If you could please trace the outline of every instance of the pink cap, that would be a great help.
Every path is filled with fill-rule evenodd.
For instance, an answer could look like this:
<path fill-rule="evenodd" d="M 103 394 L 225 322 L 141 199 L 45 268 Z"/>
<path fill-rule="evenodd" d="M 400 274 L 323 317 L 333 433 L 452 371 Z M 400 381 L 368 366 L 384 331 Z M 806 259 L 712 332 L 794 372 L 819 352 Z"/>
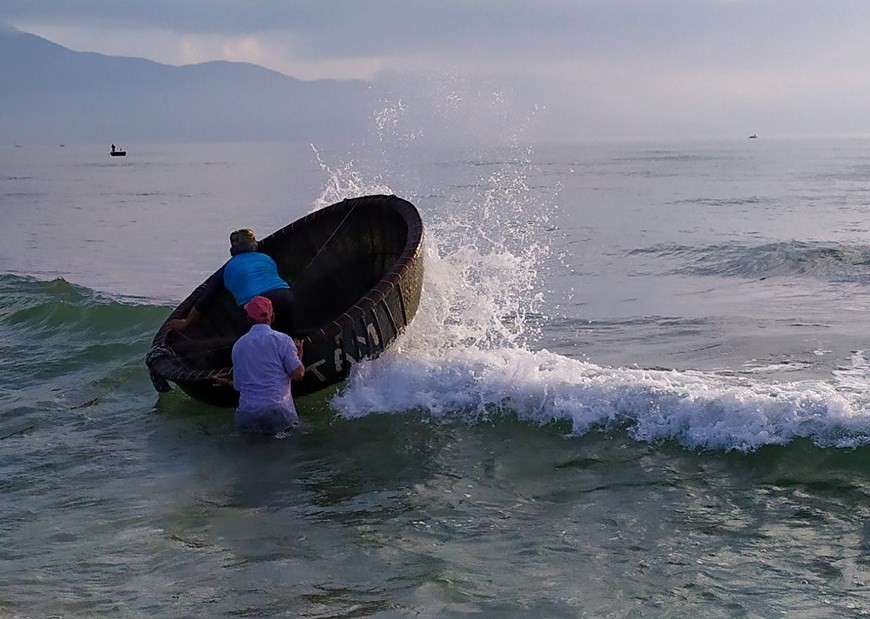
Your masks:
<path fill-rule="evenodd" d="M 268 298 L 261 296 L 256 296 L 243 306 L 251 321 L 257 323 L 270 323 L 273 316 L 273 307 L 271 302 Z"/>

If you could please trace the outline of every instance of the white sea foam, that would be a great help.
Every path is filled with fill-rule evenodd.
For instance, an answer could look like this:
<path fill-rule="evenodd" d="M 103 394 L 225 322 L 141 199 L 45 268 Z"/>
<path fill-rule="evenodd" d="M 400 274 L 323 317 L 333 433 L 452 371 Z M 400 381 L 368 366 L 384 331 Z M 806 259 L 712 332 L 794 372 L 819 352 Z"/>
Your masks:
<path fill-rule="evenodd" d="M 870 444 L 870 417 L 866 398 L 844 393 L 823 381 L 767 384 L 700 373 L 601 367 L 548 352 L 514 348 L 418 350 L 400 347 L 377 359 L 356 366 L 347 387 L 334 400 L 334 405 L 344 416 L 355 417 L 376 413 L 420 410 L 435 417 L 460 417 L 470 421 L 489 420 L 507 413 L 534 424 L 568 422 L 571 435 L 581 435 L 594 430 L 622 428 L 641 441 L 673 440 L 692 448 L 750 451 L 769 444 L 784 444 L 803 436 L 822 446 L 851 447 Z"/>
<path fill-rule="evenodd" d="M 533 350 L 524 342 L 524 313 L 532 303 L 533 263 L 505 251 L 479 252 L 472 237 L 452 252 L 442 254 L 437 225 L 427 247 L 424 296 L 418 316 L 397 347 L 379 359 L 357 365 L 346 388 L 334 400 L 334 406 L 347 418 L 385 412 L 421 411 L 436 417 L 452 416 L 474 421 L 510 413 L 533 424 L 567 422 L 574 436 L 598 429 L 625 428 L 640 441 L 675 440 L 688 447 L 748 451 L 770 444 L 782 444 L 804 436 L 823 446 L 851 447 L 870 443 L 870 417 L 865 393 L 870 383 L 866 361 L 858 353 L 851 368 L 840 373 L 840 385 L 816 382 L 765 383 L 748 379 L 701 373 L 601 367 L 542 350 Z"/>
<path fill-rule="evenodd" d="M 356 365 L 347 386 L 333 400 L 334 407 L 346 418 L 392 412 L 421 411 L 428 415 L 478 421 L 510 414 L 533 424 L 568 423 L 573 436 L 596 430 L 622 428 L 641 441 L 674 440 L 690 448 L 751 451 L 768 444 L 784 444 L 803 436 L 822 446 L 853 447 L 870 443 L 870 407 L 864 393 L 870 382 L 864 357 L 856 357 L 853 368 L 841 372 L 838 386 L 822 382 L 799 382 L 775 384 L 698 372 L 659 371 L 601 367 L 542 350 L 533 350 L 525 341 L 527 325 L 524 317 L 535 303 L 533 259 L 517 256 L 495 243 L 482 252 L 476 243 L 475 228 L 455 222 L 437 222 L 428 229 L 424 294 L 419 313 L 396 347 L 380 358 Z M 442 234 L 449 236 L 461 231 L 469 236 L 464 243 L 441 243 Z"/>
<path fill-rule="evenodd" d="M 870 386 L 870 372 L 861 354 L 830 383 L 820 381 L 771 384 L 749 378 L 706 373 L 603 367 L 534 348 L 535 331 L 526 317 L 540 312 L 541 297 L 537 271 L 550 250 L 534 226 L 547 227 L 556 198 L 532 193 L 524 179 L 531 153 L 518 151 L 499 166 L 480 166 L 488 171 L 470 195 L 447 197 L 459 205 L 441 220 L 425 212 L 426 228 L 424 289 L 420 309 L 411 326 L 391 350 L 379 358 L 355 365 L 345 388 L 333 398 L 333 407 L 344 417 L 415 411 L 437 418 L 461 419 L 472 423 L 510 414 L 531 424 L 563 423 L 572 437 L 599 430 L 621 429 L 641 441 L 673 440 L 690 448 L 751 451 L 765 445 L 783 444 L 804 437 L 821 446 L 850 447 L 870 444 L 870 401 L 865 394 Z M 349 165 L 328 167 L 332 174 L 319 204 L 366 193 L 391 192 L 382 178 L 365 180 Z"/>

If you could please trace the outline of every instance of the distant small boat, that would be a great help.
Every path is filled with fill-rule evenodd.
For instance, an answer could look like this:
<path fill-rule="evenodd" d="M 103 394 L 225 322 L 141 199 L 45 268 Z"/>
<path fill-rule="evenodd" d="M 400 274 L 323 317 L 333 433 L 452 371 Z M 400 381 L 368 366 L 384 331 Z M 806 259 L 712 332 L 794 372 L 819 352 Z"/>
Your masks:
<path fill-rule="evenodd" d="M 114 157 L 120 156 L 122 157 L 127 155 L 125 154 L 127 154 L 125 150 L 118 150 L 114 151 L 111 151 L 109 154 Z"/>
<path fill-rule="evenodd" d="M 749 136 L 749 139 L 756 139 L 758 138 L 757 134 L 753 134 Z"/>

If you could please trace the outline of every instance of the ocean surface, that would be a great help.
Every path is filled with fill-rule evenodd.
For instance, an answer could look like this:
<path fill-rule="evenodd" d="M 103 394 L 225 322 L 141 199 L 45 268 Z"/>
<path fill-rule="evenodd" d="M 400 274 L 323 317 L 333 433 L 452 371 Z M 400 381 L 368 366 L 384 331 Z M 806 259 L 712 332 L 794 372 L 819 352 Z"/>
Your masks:
<path fill-rule="evenodd" d="M 501 147 L 427 147 L 415 135 L 397 134 L 363 147 L 338 149 L 305 144 L 127 145 L 127 158 L 109 158 L 103 145 L 0 147 L 0 617 L 865 617 L 870 615 L 870 139 L 756 139 L 525 146 L 507 139 Z M 252 226 L 261 236 L 342 197 L 393 192 L 419 206 L 425 225 L 425 279 L 421 310 L 389 354 L 360 364 L 340 388 L 299 400 L 303 431 L 283 439 L 252 439 L 234 431 L 231 410 L 209 408 L 176 391 L 158 396 L 143 363 L 155 331 L 175 305 L 227 258 L 229 231 Z"/>

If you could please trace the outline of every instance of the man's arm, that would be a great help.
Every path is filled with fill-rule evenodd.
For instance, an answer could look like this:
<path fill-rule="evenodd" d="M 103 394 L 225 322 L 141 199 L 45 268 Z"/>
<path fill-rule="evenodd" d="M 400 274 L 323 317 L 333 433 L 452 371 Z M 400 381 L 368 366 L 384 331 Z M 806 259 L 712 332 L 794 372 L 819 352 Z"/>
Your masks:
<path fill-rule="evenodd" d="M 303 347 L 302 341 L 294 339 L 292 343 L 295 347 L 296 354 L 294 356 L 289 350 L 287 356 L 285 359 L 285 367 L 292 381 L 296 381 L 301 380 L 304 376 L 304 364 L 302 363 Z M 291 370 L 290 368 L 296 365 L 293 361 L 298 361 L 298 366 Z"/>
<path fill-rule="evenodd" d="M 207 308 L 213 303 L 215 298 L 224 286 L 223 279 L 223 267 L 207 282 L 205 290 L 195 304 L 190 310 L 185 318 L 178 318 L 170 320 L 167 324 L 170 330 L 184 330 L 200 318 L 203 310 Z"/>
<path fill-rule="evenodd" d="M 183 330 L 198 320 L 202 313 L 194 305 L 190 310 L 185 318 L 176 318 L 168 321 L 167 324 L 169 330 Z"/>

